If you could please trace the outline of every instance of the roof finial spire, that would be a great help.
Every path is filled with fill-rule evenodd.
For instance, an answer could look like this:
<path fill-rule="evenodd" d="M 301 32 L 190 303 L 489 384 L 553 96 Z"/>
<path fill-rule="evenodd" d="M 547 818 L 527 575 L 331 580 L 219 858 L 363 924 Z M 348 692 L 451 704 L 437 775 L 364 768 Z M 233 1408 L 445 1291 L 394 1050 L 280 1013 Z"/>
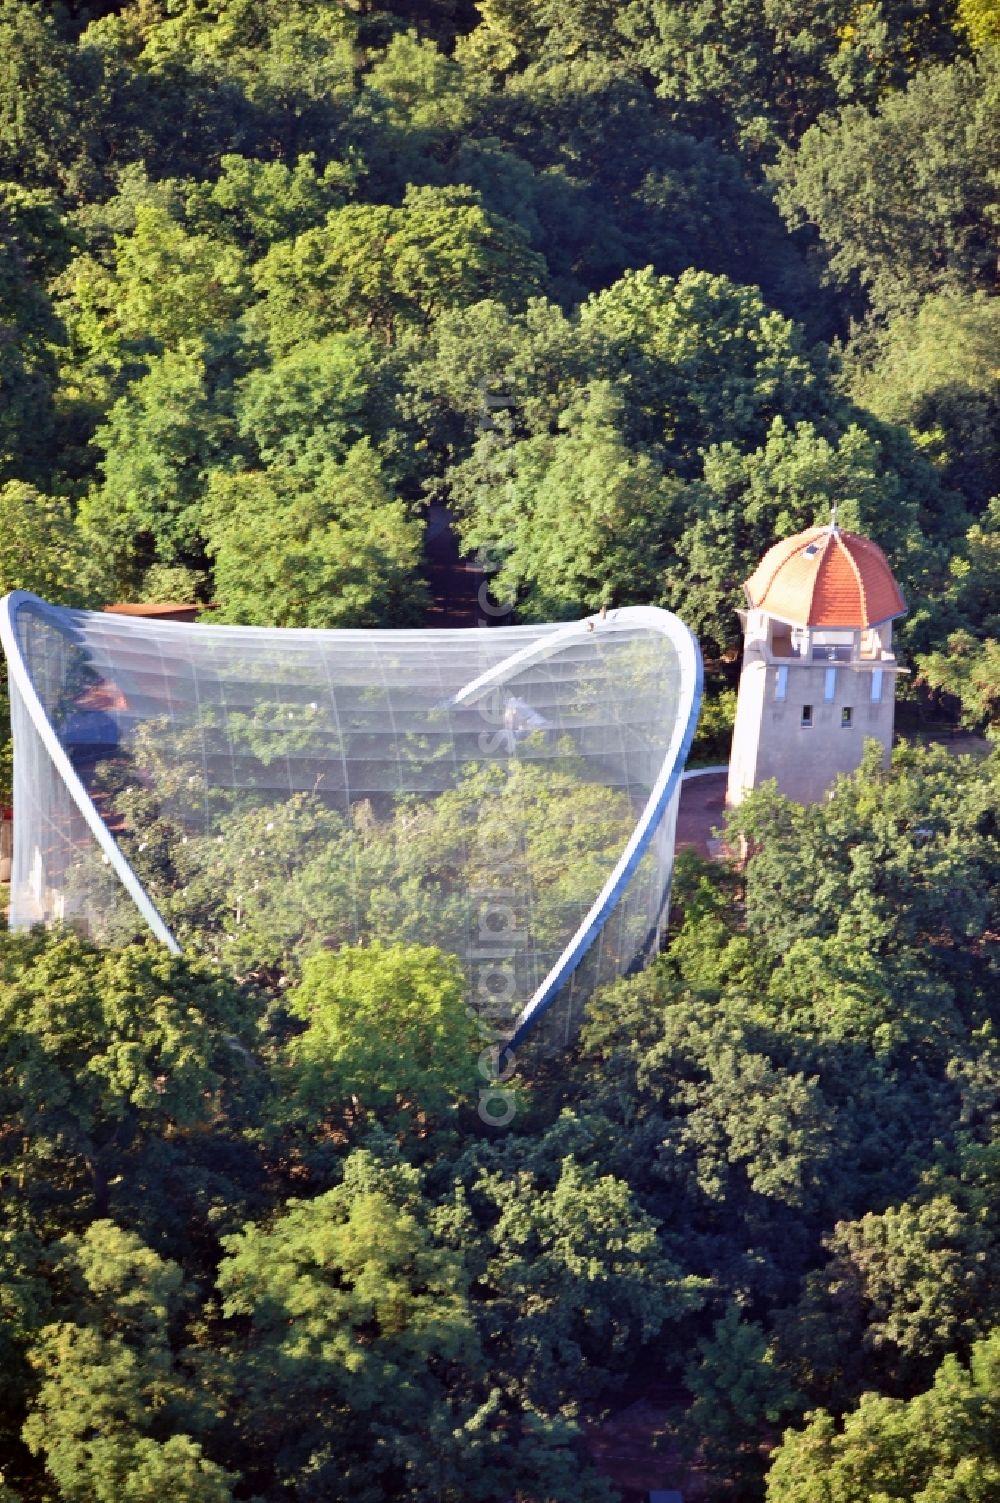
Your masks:
<path fill-rule="evenodd" d="M 837 502 L 833 502 L 831 506 L 830 531 L 833 533 L 838 531 L 838 522 L 837 520 L 838 506 Z"/>

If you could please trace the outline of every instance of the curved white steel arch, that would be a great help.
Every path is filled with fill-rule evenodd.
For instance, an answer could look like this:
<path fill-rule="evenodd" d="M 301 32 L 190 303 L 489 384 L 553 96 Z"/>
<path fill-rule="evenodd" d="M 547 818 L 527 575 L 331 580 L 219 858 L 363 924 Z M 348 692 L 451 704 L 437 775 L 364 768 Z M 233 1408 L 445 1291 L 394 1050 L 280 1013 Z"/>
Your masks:
<path fill-rule="evenodd" d="M 174 954 L 180 954 L 182 949 L 158 912 L 92 801 L 53 728 L 26 665 L 16 627 L 17 613 L 22 605 L 29 604 L 35 609 L 46 607 L 46 602 L 27 591 L 13 591 L 0 601 L 0 640 L 7 659 L 8 669 L 40 739 L 98 845 L 155 936 Z"/>
<path fill-rule="evenodd" d="M 626 607 L 604 618 L 592 617 L 573 623 L 526 647 L 472 681 L 454 696 L 452 703 L 467 703 L 505 682 L 522 667 L 539 658 L 551 656 L 569 643 L 592 631 L 603 633 L 641 625 L 668 638 L 677 650 L 681 668 L 682 689 L 680 710 L 661 769 L 630 839 L 615 866 L 581 923 L 519 1016 L 507 1048 L 514 1049 L 558 995 L 611 916 L 641 858 L 649 846 L 678 786 L 697 725 L 703 685 L 703 662 L 697 640 L 676 616 L 655 607 Z"/>
<path fill-rule="evenodd" d="M 466 684 L 446 702 L 449 707 L 472 704 L 534 662 L 552 657 L 592 633 L 602 635 L 640 628 L 668 639 L 677 652 L 681 682 L 677 713 L 664 759 L 636 826 L 613 869 L 580 924 L 521 1011 L 507 1048 L 515 1048 L 549 1007 L 599 935 L 617 905 L 679 787 L 681 776 L 697 724 L 703 683 L 702 659 L 696 639 L 675 615 L 655 607 L 625 607 L 603 618 L 596 616 L 552 628 Z M 0 602 L 0 636 L 12 677 L 41 742 L 96 842 L 154 935 L 176 955 L 181 949 L 109 830 L 78 775 L 47 714 L 27 666 L 17 628 L 18 613 L 25 605 L 42 617 L 65 614 L 27 591 L 14 591 Z M 343 632 L 343 637 L 366 637 L 370 632 Z M 385 636 L 413 637 L 413 632 L 386 632 Z M 298 630 L 296 637 L 311 635 Z"/>

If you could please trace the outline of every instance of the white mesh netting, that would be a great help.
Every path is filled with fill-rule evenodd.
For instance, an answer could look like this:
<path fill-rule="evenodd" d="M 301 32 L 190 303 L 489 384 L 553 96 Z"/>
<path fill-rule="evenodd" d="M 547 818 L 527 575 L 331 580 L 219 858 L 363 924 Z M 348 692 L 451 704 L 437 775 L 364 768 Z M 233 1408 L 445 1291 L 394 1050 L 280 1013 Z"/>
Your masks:
<path fill-rule="evenodd" d="M 458 957 L 467 971 L 472 1001 L 497 1028 L 521 1035 L 537 1022 L 550 1040 L 567 1038 L 593 985 L 628 970 L 657 941 L 668 899 L 679 777 L 696 722 L 701 682 L 698 647 L 678 618 L 651 608 L 629 608 L 589 622 L 483 630 L 303 631 L 178 624 L 67 610 L 18 592 L 5 600 L 2 627 L 9 664 L 15 748 L 11 925 L 70 920 L 101 942 L 121 942 L 150 927 L 165 943 L 211 953 L 238 975 L 291 975 L 310 948 L 375 939 L 433 944 Z"/>

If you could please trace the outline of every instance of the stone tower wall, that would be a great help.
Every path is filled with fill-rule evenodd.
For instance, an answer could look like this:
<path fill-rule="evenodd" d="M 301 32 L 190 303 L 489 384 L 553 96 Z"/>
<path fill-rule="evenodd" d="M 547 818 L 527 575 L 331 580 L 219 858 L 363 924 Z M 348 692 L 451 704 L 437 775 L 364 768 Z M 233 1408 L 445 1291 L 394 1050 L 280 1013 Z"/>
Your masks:
<path fill-rule="evenodd" d="M 804 804 L 822 799 L 838 774 L 852 772 L 860 765 L 865 739 L 873 738 L 882 743 L 886 764 L 890 755 L 893 731 L 896 666 L 893 660 L 873 665 L 882 671 L 880 701 L 871 701 L 873 669 L 869 664 L 843 663 L 828 666 L 835 672 L 832 698 L 827 699 L 827 665 L 815 662 L 778 664 L 752 643 L 747 651 L 741 675 L 726 802 L 737 805 L 748 790 L 773 777 L 782 793 Z M 786 672 L 784 698 L 778 698 L 779 668 Z M 811 721 L 804 724 L 803 707 L 811 706 Z M 850 724 L 844 724 L 844 710 L 850 710 Z"/>

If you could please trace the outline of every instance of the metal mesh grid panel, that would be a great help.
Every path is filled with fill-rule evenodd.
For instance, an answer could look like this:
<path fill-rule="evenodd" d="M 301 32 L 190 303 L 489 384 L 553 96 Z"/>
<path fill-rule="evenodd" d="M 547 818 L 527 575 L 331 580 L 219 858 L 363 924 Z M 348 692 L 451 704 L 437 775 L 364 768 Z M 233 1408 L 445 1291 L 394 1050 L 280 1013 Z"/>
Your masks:
<path fill-rule="evenodd" d="M 538 1023 L 552 1040 L 570 1036 L 591 987 L 628 969 L 658 937 L 669 889 L 679 777 L 697 718 L 702 675 L 697 644 L 675 616 L 650 608 L 631 608 L 572 624 L 453 631 L 302 631 L 178 624 L 61 609 L 19 591 L 5 598 L 0 627 L 9 661 L 15 746 L 15 836 L 11 896 L 12 926 L 69 919 L 101 942 L 123 942 L 148 926 L 165 944 L 200 948 L 240 975 L 292 976 L 309 949 L 375 939 L 436 944 L 463 962 L 473 1002 L 495 1027 L 519 1036 Z"/>

